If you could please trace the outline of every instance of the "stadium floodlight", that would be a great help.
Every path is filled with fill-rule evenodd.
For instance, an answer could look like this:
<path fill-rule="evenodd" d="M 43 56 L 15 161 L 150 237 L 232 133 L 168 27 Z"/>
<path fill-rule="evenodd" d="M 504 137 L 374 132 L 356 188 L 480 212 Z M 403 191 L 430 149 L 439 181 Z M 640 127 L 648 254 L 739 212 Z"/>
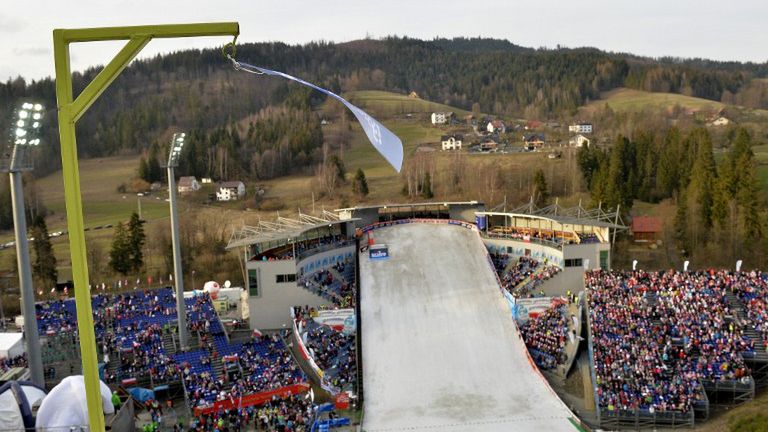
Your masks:
<path fill-rule="evenodd" d="M 172 167 L 174 168 L 178 166 L 178 161 L 184 146 L 186 134 L 184 133 L 176 133 L 173 137 L 171 143 L 171 148 L 168 161 L 168 167 Z"/>
<path fill-rule="evenodd" d="M 24 321 L 24 337 L 31 379 L 36 385 L 45 386 L 35 306 L 34 290 L 32 280 L 23 191 L 22 172 L 33 169 L 31 154 L 31 148 L 40 144 L 39 132 L 44 114 L 43 105 L 38 103 L 23 102 L 15 113 L 15 122 L 11 122 L 10 138 L 6 150 L 1 152 L 0 171 L 9 172 L 11 189 L 12 205 L 20 291 L 22 296 L 22 302 Z"/>
<path fill-rule="evenodd" d="M 174 280 L 176 291 L 177 315 L 180 344 L 183 350 L 188 348 L 188 331 L 186 327 L 186 318 L 184 296 L 183 268 L 181 259 L 178 212 L 177 208 L 175 174 L 174 169 L 178 166 L 178 162 L 185 142 L 186 133 L 175 133 L 171 141 L 170 149 L 167 166 L 167 176 L 171 222 L 171 228 L 174 270 Z"/>

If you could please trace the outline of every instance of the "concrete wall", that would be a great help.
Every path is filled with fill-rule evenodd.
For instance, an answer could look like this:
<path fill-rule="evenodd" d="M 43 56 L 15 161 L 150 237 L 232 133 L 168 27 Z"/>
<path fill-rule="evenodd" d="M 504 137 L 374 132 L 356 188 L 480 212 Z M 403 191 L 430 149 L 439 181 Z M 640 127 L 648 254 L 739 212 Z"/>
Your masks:
<path fill-rule="evenodd" d="M 354 259 L 355 245 L 344 247 L 315 254 L 298 262 L 292 260 L 262 261 L 249 261 L 246 266 L 248 270 L 256 269 L 259 289 L 259 296 L 248 295 L 248 306 L 249 322 L 252 328 L 266 330 L 281 329 L 284 325 L 289 328 L 291 324 L 290 307 L 299 305 L 317 307 L 332 304 L 325 299 L 292 282 L 277 283 L 276 275 L 292 274 L 297 275 L 297 282 L 302 271 L 308 274 L 329 267 L 340 261 L 349 260 L 351 263 Z"/>
<path fill-rule="evenodd" d="M 291 325 L 290 307 L 298 305 L 307 305 L 315 307 L 329 304 L 329 302 L 305 289 L 298 286 L 296 282 L 276 283 L 276 276 L 282 274 L 296 274 L 296 264 L 294 260 L 282 260 L 278 261 L 250 261 L 246 264 L 248 270 L 256 269 L 259 289 L 259 296 L 248 296 L 249 321 L 251 328 L 265 330 L 282 329 L 284 324 L 287 328 Z"/>
<path fill-rule="evenodd" d="M 564 259 L 570 259 L 579 258 L 583 260 L 589 259 L 588 269 L 596 269 L 600 268 L 600 251 L 608 251 L 607 269 L 611 267 L 610 258 L 610 243 L 589 243 L 587 244 L 579 244 L 565 245 L 563 251 Z"/>

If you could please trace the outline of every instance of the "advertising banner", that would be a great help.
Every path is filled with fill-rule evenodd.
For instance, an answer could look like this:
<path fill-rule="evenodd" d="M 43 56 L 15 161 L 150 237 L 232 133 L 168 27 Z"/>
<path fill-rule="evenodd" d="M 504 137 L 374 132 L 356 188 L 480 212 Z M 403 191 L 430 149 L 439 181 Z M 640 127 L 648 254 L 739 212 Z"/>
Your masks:
<path fill-rule="evenodd" d="M 312 319 L 318 324 L 328 326 L 338 331 L 342 331 L 345 325 L 345 321 L 351 316 L 354 316 L 354 309 L 348 308 L 343 309 L 325 310 L 318 311 L 316 316 Z"/>
<path fill-rule="evenodd" d="M 519 325 L 526 322 L 530 319 L 536 317 L 552 307 L 556 304 L 560 304 L 561 300 L 550 297 L 540 297 L 536 298 L 526 298 L 516 299 L 515 318 Z"/>
<path fill-rule="evenodd" d="M 369 259 L 387 259 L 389 256 L 388 245 L 372 245 L 369 249 Z"/>

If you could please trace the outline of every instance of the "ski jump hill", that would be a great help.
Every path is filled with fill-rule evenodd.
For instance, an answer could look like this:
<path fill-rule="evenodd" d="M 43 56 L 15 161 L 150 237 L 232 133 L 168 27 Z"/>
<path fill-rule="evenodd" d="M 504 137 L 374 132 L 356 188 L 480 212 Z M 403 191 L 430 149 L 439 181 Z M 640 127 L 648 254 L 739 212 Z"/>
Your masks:
<path fill-rule="evenodd" d="M 409 223 L 387 226 L 369 231 L 376 245 L 387 244 L 389 257 L 376 259 L 363 252 L 360 257 L 363 376 L 365 393 L 363 431 L 576 431 L 578 421 L 553 391 L 531 361 L 487 257 L 487 252 L 478 233 L 467 224 L 443 223 Z"/>

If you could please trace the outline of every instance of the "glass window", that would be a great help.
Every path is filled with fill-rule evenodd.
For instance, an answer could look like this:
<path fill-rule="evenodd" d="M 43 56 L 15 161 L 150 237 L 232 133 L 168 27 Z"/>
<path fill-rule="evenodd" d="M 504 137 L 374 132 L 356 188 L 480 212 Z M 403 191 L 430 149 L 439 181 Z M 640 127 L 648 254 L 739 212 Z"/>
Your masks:
<path fill-rule="evenodd" d="M 254 297 L 259 296 L 258 275 L 258 269 L 248 269 L 248 282 L 249 296 Z"/>

